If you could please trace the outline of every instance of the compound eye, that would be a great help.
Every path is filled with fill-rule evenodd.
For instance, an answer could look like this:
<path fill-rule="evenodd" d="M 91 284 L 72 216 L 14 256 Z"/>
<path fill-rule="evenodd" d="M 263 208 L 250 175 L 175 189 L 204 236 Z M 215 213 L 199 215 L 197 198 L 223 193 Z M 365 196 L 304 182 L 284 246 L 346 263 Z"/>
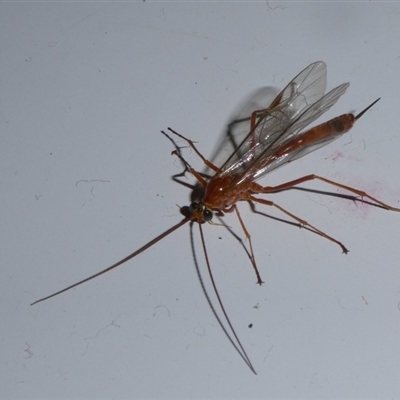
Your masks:
<path fill-rule="evenodd" d="M 207 208 L 206 207 L 203 211 L 203 217 L 204 221 L 208 222 L 212 220 L 213 216 L 213 214 L 212 210 L 211 210 Z"/>
<path fill-rule="evenodd" d="M 192 202 L 189 207 L 190 212 L 193 213 L 198 207 L 198 203 L 196 202 Z"/>

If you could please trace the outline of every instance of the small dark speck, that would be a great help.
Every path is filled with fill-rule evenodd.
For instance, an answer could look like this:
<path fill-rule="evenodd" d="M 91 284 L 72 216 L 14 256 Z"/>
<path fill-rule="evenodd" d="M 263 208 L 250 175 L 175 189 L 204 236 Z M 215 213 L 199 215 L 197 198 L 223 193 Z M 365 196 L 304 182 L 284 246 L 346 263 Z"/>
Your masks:
<path fill-rule="evenodd" d="M 25 62 L 31 62 L 32 60 L 31 56 L 30 58 L 29 56 L 26 60 L 25 58 Z"/>
<path fill-rule="evenodd" d="M 248 328 L 252 328 L 253 326 L 253 324 L 249 324 L 248 327 Z"/>
<path fill-rule="evenodd" d="M 219 240 L 222 240 L 222 237 L 219 237 Z"/>

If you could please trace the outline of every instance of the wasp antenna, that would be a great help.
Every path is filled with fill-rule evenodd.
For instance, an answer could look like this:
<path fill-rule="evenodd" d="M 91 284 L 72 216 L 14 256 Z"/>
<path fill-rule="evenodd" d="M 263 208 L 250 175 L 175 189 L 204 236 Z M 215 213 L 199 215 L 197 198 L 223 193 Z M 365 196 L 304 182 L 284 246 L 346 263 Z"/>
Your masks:
<path fill-rule="evenodd" d="M 376 100 L 370 105 L 356 116 L 355 119 L 357 120 L 366 112 L 381 99 L 379 98 Z"/>

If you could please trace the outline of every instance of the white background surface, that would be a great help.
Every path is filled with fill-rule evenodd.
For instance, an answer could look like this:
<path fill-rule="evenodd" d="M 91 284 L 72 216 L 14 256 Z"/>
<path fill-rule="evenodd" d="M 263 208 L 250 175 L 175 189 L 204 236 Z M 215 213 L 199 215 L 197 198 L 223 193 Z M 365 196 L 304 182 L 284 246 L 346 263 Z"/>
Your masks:
<path fill-rule="evenodd" d="M 281 90 L 297 73 L 319 58 L 328 64 L 328 90 L 348 80 L 352 86 L 324 120 L 348 111 L 359 111 L 381 95 L 382 100 L 358 122 L 350 133 L 328 146 L 264 178 L 261 182 L 271 186 L 312 172 L 356 186 L 393 205 L 400 205 L 399 175 L 400 11 L 399 3 L 263 2 L 246 3 L 150 2 L 1 3 L 0 10 L 1 48 L 1 162 L 0 398 L 218 398 L 300 398 L 400 398 L 400 279 L 399 256 L 400 214 L 307 192 L 289 191 L 272 199 L 345 243 L 351 252 L 345 257 L 335 245 L 306 231 L 252 214 L 245 204 L 241 205 L 242 215 L 253 237 L 256 255 L 265 286 L 257 287 L 251 265 L 236 241 L 221 226 L 204 226 L 213 270 L 229 315 L 259 375 L 253 375 L 232 348 L 211 313 L 195 272 L 187 225 L 121 268 L 32 308 L 30 303 L 104 268 L 127 255 L 180 220 L 179 206 L 190 203 L 190 190 L 170 180 L 172 175 L 181 172 L 181 165 L 170 154 L 173 147 L 159 132 L 169 126 L 196 140 L 206 157 L 212 155 L 234 111 L 254 92 L 268 85 Z M 201 171 L 202 165 L 187 148 L 183 154 Z M 228 215 L 225 220 L 242 236 L 234 216 Z M 304 186 L 325 190 L 335 190 L 315 182 Z M 199 263 L 204 267 L 198 244 Z"/>

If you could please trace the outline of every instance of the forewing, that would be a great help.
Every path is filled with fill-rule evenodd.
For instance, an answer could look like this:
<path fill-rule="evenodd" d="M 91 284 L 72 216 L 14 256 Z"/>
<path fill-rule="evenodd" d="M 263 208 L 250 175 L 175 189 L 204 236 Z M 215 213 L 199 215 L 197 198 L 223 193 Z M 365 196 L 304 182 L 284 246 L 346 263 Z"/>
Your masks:
<path fill-rule="evenodd" d="M 233 174 L 240 175 L 269 147 L 278 140 L 283 141 L 287 135 L 287 129 L 297 118 L 302 112 L 320 99 L 326 91 L 326 64 L 320 60 L 310 65 L 294 78 L 282 91 L 271 104 L 268 108 L 259 112 L 255 128 L 251 131 L 224 164 L 222 165 L 220 174 Z"/>
<path fill-rule="evenodd" d="M 331 135 L 307 145 L 302 146 L 301 139 L 301 130 L 314 121 L 331 108 L 345 92 L 349 86 L 349 83 L 345 83 L 332 90 L 311 106 L 309 107 L 300 115 L 286 128 L 285 132 L 280 134 L 275 141 L 266 144 L 263 151 L 252 161 L 238 178 L 235 183 L 239 183 L 245 180 L 253 180 L 257 179 L 276 168 L 284 164 L 299 158 L 325 145 L 339 137 L 341 135 Z M 292 146 L 288 146 L 288 143 L 292 143 L 298 139 L 298 145 L 294 151 Z M 290 151 L 285 151 L 285 147 L 290 148 Z"/>
<path fill-rule="evenodd" d="M 297 96 L 300 96 L 302 101 L 309 104 L 315 103 L 317 101 L 324 95 L 326 88 L 326 64 L 322 61 L 318 61 L 311 64 L 307 67 L 294 78 L 292 80 L 282 91 L 271 104 L 268 108 L 271 110 L 282 105 L 285 105 L 288 101 L 292 102 L 296 100 Z"/>

